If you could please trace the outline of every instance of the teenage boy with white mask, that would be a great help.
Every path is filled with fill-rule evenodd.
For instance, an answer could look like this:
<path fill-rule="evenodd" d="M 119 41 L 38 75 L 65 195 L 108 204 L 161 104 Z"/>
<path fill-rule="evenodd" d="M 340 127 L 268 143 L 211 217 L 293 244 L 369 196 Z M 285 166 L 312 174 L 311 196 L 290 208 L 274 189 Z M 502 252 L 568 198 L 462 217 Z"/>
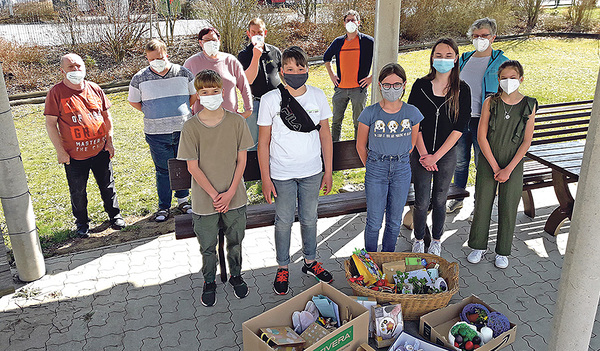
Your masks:
<path fill-rule="evenodd" d="M 243 178 L 248 148 L 253 144 L 248 127 L 241 115 L 225 110 L 222 106 L 223 100 L 223 82 L 218 73 L 212 70 L 202 70 L 197 74 L 194 82 L 199 101 L 205 107 L 184 124 L 181 134 L 181 141 L 179 146 L 178 159 L 187 161 L 188 170 L 193 177 L 192 188 L 192 202 L 194 231 L 198 240 L 202 257 L 202 271 L 204 278 L 204 284 L 201 302 L 204 306 L 210 307 L 216 303 L 216 276 L 217 262 L 216 247 L 220 228 L 222 228 L 227 242 L 227 260 L 231 274 L 229 281 L 237 298 L 245 298 L 248 293 L 248 288 L 241 275 L 242 255 L 242 241 L 245 233 L 247 196 Z"/>
<path fill-rule="evenodd" d="M 180 132 L 184 122 L 191 117 L 191 106 L 196 100 L 196 91 L 194 87 L 194 77 L 189 70 L 179 65 L 169 62 L 165 43 L 157 39 L 152 39 L 145 45 L 145 51 L 149 66 L 141 70 L 134 75 L 130 83 L 128 99 L 129 104 L 144 114 L 144 132 L 155 167 L 156 179 L 156 186 L 159 200 L 158 209 L 154 217 L 155 221 L 160 222 L 166 221 L 169 217 L 172 197 L 172 191 L 170 187 L 168 168 L 168 159 L 176 157 L 180 138 Z M 177 190 L 175 195 L 179 209 L 185 213 L 191 213 L 192 209 L 188 200 L 189 190 Z"/>
<path fill-rule="evenodd" d="M 330 45 L 324 54 L 323 59 L 335 91 L 332 100 L 333 111 L 332 128 L 332 135 L 333 141 L 339 141 L 343 119 L 349 100 L 352 104 L 354 129 L 356 138 L 358 123 L 358 118 L 366 105 L 367 89 L 373 80 L 370 73 L 373 55 L 374 39 L 370 36 L 359 32 L 360 17 L 357 11 L 349 10 L 344 16 L 344 22 L 347 33 L 335 39 Z M 331 65 L 332 57 L 336 58 L 337 75 L 333 71 Z"/>
<path fill-rule="evenodd" d="M 497 27 L 495 20 L 487 17 L 475 21 L 469 29 L 467 36 L 472 39 L 475 50 L 462 54 L 459 61 L 460 79 L 466 82 L 471 89 L 471 119 L 457 144 L 457 163 L 453 182 L 455 186 L 464 189 L 468 180 L 471 155 L 471 144 L 473 147 L 476 166 L 479 157 L 480 149 L 477 139 L 477 133 L 483 101 L 489 96 L 498 92 L 498 82 L 497 75 L 499 66 L 508 59 L 501 50 L 493 50 L 492 45 L 496 37 Z M 463 207 L 463 199 L 456 199 L 448 202 L 447 212 L 451 213 Z"/>

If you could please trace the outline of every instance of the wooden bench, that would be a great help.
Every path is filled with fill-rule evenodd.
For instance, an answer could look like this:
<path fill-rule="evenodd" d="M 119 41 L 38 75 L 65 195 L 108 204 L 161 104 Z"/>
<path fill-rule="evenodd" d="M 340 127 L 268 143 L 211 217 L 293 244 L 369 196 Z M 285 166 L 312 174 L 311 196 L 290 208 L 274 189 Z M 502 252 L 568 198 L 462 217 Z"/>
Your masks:
<path fill-rule="evenodd" d="M 585 139 L 587 135 L 591 112 L 592 104 L 592 100 L 587 100 L 583 101 L 577 101 L 544 105 L 540 105 L 536 115 L 535 129 L 533 138 L 532 145 L 540 145 Z M 524 165 L 523 188 L 522 196 L 524 207 L 524 213 L 531 218 L 535 218 L 535 206 L 531 190 L 540 188 L 553 186 L 552 169 L 536 161 L 526 157 Z M 575 182 L 577 178 L 568 178 L 567 182 Z"/>
<path fill-rule="evenodd" d="M 15 292 L 13 278 L 8 261 L 7 255 L 7 251 L 3 240 L 0 240 L 0 297 L 13 293 Z M 2 236 L 2 232 L 0 230 L 0 237 Z"/>
<path fill-rule="evenodd" d="M 324 218 L 366 212 L 366 199 L 364 191 L 355 191 L 328 195 L 319 197 L 318 212 L 318 218 Z M 364 167 L 356 151 L 355 140 L 350 140 L 333 143 L 333 171 L 340 171 Z M 273 225 L 275 217 L 275 204 L 252 204 L 247 207 L 247 229 Z M 172 190 L 187 189 L 191 187 L 191 176 L 188 171 L 186 162 L 174 159 L 170 159 L 169 164 L 169 176 Z M 175 233 L 177 239 L 196 237 L 193 230 L 192 218 L 191 214 L 175 215 Z M 244 181 L 250 181 L 260 180 L 260 171 L 256 151 L 249 151 L 247 155 L 247 163 L 244 175 Z M 469 196 L 469 191 L 451 186 L 447 199 L 465 198 Z M 223 257 L 223 237 L 222 232 L 219 236 L 219 257 Z M 226 282 L 225 263 L 220 258 L 221 270 L 221 279 Z M 414 205 L 414 193 L 411 189 L 407 201 L 407 205 Z M 404 226 L 412 226 L 412 217 L 404 220 Z"/>

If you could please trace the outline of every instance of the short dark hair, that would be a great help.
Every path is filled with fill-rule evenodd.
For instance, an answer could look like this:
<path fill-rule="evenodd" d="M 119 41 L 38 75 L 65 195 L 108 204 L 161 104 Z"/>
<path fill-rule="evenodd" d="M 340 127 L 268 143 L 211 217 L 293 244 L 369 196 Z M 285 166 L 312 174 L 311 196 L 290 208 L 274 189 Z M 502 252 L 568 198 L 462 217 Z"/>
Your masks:
<path fill-rule="evenodd" d="M 203 36 L 211 32 L 214 32 L 218 38 L 219 39 L 221 38 L 220 34 L 216 28 L 212 27 L 206 27 L 202 29 L 201 29 L 198 34 L 198 39 L 199 41 L 202 40 Z"/>
<path fill-rule="evenodd" d="M 358 12 L 354 10 L 351 9 L 346 12 L 343 18 L 344 22 L 349 15 L 353 15 L 356 19 L 358 21 L 360 21 L 360 16 Z"/>
<path fill-rule="evenodd" d="M 293 59 L 298 66 L 307 67 L 308 63 L 308 57 L 306 53 L 303 49 L 298 46 L 291 46 L 283 51 L 282 58 L 281 62 L 282 66 L 286 64 Z"/>
<path fill-rule="evenodd" d="M 199 72 L 195 77 L 194 83 L 194 87 L 198 90 L 206 88 L 222 88 L 223 86 L 221 77 L 215 70 L 206 69 Z"/>
<path fill-rule="evenodd" d="M 405 82 L 406 82 L 407 78 L 405 71 L 398 63 L 387 63 L 381 70 L 379 76 L 378 81 L 381 82 L 387 77 L 393 74 L 397 75 L 399 77 Z"/>

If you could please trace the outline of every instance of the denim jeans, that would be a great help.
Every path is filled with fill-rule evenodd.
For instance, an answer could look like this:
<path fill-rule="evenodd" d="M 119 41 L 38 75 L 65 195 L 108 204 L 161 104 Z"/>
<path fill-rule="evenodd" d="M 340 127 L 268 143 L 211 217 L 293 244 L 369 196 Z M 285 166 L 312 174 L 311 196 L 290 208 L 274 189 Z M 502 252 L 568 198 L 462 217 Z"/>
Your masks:
<path fill-rule="evenodd" d="M 411 176 L 409 155 L 383 155 L 373 151 L 369 151 L 366 163 L 365 187 L 367 206 L 367 222 L 365 228 L 365 250 L 372 252 L 377 250 L 379 234 L 385 212 L 386 223 L 382 241 L 382 252 L 394 252 L 402 221 L 402 216 L 410 186 Z"/>
<path fill-rule="evenodd" d="M 368 89 L 359 87 L 355 88 L 340 88 L 336 87 L 334 94 L 332 97 L 333 114 L 332 123 L 332 137 L 333 141 L 339 141 L 340 138 L 342 123 L 349 100 L 352 104 L 354 130 L 354 136 L 355 138 L 358 126 L 358 118 L 360 114 L 366 106 L 367 94 Z"/>
<path fill-rule="evenodd" d="M 465 130 L 458 141 L 456 145 L 457 160 L 456 169 L 454 173 L 454 185 L 462 189 L 466 188 L 468 180 L 471 157 L 471 145 L 473 146 L 474 154 L 475 166 L 477 166 L 480 149 L 477 139 L 477 133 L 479 121 L 479 118 L 471 118 Z"/>
<path fill-rule="evenodd" d="M 112 165 L 108 151 L 104 150 L 96 155 L 84 160 L 79 160 L 71 159 L 69 164 L 64 165 L 69 188 L 72 210 L 77 226 L 87 226 L 90 220 L 88 216 L 87 206 L 88 202 L 86 190 L 90 169 L 94 177 L 99 188 L 104 207 L 110 219 L 114 219 L 120 212 L 118 204 L 114 181 Z"/>
<path fill-rule="evenodd" d="M 253 105 L 253 109 L 252 113 L 246 120 L 246 122 L 249 128 L 250 132 L 250 133 L 254 142 L 254 145 L 250 148 L 247 150 L 250 151 L 257 150 L 258 136 L 258 129 L 257 120 L 260 103 L 260 101 L 258 100 L 254 100 Z"/>
<path fill-rule="evenodd" d="M 150 148 L 150 152 L 155 166 L 156 184 L 159 202 L 158 209 L 167 209 L 171 208 L 172 191 L 170 187 L 168 167 L 168 160 L 177 157 L 178 148 L 180 136 L 180 132 L 175 132 L 171 134 L 145 134 L 145 138 Z M 189 194 L 189 190 L 179 190 L 175 192 L 175 198 L 186 198 Z"/>
<path fill-rule="evenodd" d="M 302 246 L 303 257 L 307 260 L 313 260 L 316 256 L 317 212 L 318 201 L 320 185 L 323 177 L 323 172 L 312 176 L 297 179 L 281 180 L 272 179 L 277 195 L 275 199 L 275 235 L 276 255 L 277 263 L 281 266 L 289 265 L 290 259 L 289 252 L 290 248 L 291 228 L 295 218 L 296 202 L 298 205 L 298 215 L 301 228 Z"/>
<path fill-rule="evenodd" d="M 413 152 L 410 159 L 415 193 L 415 201 L 413 218 L 414 224 L 414 232 L 415 238 L 420 240 L 424 238 L 427 218 L 427 213 L 431 202 L 432 205 L 432 235 L 433 239 L 439 240 L 443 233 L 446 214 L 446 204 L 447 196 L 450 185 L 456 166 L 456 148 L 452 147 L 437 163 L 438 171 L 429 172 L 419 163 L 419 152 Z"/>

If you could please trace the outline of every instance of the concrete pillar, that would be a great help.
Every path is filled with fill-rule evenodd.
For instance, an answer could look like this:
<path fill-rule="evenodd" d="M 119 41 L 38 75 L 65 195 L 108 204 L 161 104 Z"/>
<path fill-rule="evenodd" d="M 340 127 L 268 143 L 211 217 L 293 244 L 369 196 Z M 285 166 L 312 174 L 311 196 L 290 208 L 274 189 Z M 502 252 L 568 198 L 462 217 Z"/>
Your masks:
<path fill-rule="evenodd" d="M 39 279 L 45 274 L 45 264 L 36 227 L 35 220 L 25 173 L 22 161 L 12 114 L 10 108 L 1 62 L 0 64 L 0 192 L 0 198 L 19 277 L 23 281 L 27 282 Z"/>
<path fill-rule="evenodd" d="M 371 103 L 378 102 L 381 98 L 377 83 L 379 72 L 385 64 L 398 61 L 398 48 L 400 24 L 400 18 L 401 0 L 377 0 L 376 7 L 376 12 L 374 36 L 375 44 L 374 49 L 373 66 L 372 71 L 373 81 L 371 95 Z"/>
<path fill-rule="evenodd" d="M 551 331 L 549 347 L 549 351 L 576 350 L 588 350 L 590 340 L 594 324 L 600 296 L 600 276 L 595 268 L 600 267 L 600 255 L 598 255 L 598 228 L 600 228 L 600 183 L 597 178 L 600 173 L 600 136 L 598 132 L 600 127 L 600 71 L 599 73 L 591 116 L 572 218 L 567 246 L 563 264 L 556 307 L 553 317 L 553 326 Z"/>

